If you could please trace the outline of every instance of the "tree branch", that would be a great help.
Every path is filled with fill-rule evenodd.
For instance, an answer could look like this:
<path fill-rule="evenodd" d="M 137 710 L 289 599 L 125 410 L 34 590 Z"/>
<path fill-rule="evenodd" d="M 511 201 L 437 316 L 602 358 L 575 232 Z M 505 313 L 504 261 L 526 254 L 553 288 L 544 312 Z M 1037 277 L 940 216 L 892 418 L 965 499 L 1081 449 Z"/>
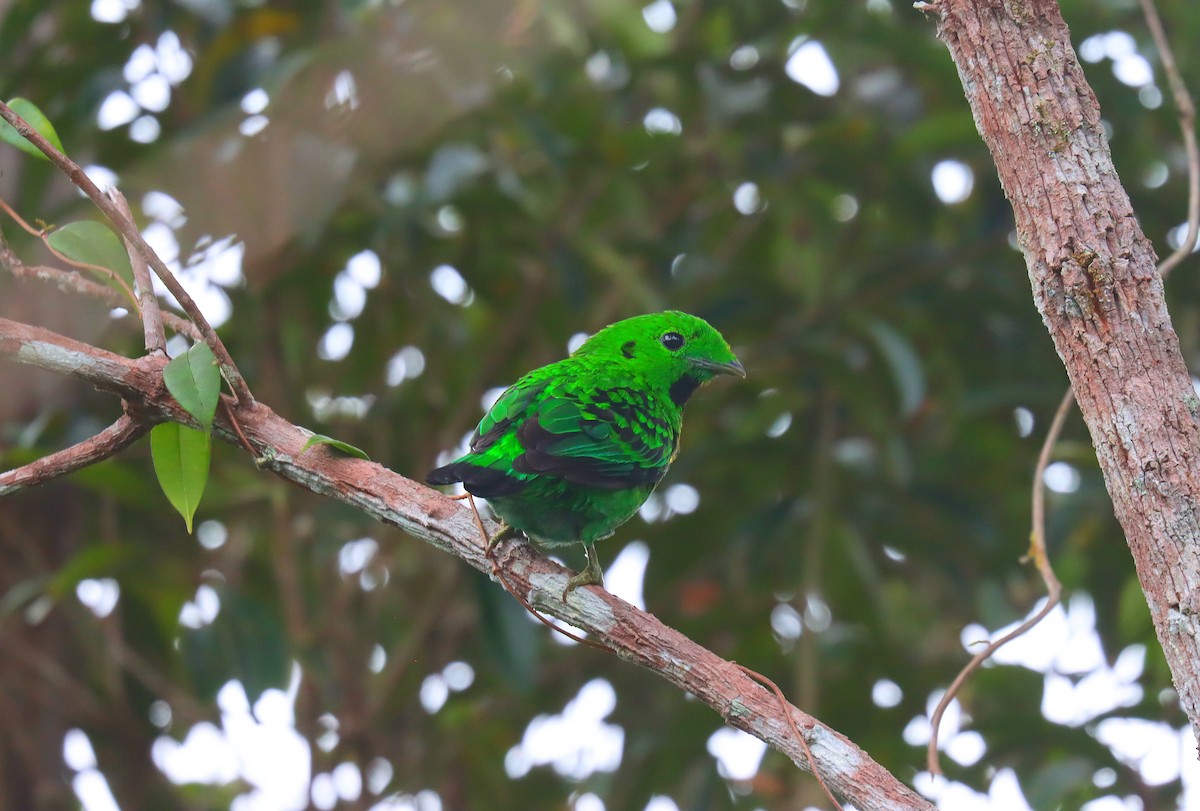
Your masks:
<path fill-rule="evenodd" d="M 949 48 L 981 136 L 992 154 L 1006 197 L 1010 200 L 1036 303 L 1066 369 L 1091 436 L 1116 515 L 1126 535 L 1157 634 L 1193 730 L 1200 733 L 1200 546 L 1195 542 L 1200 535 L 1200 407 L 1168 313 L 1152 246 L 1143 234 L 1112 162 L 1097 103 L 1070 43 L 1069 33 L 1055 0 L 942 0 L 917 6 L 937 17 L 938 32 Z"/>
<path fill-rule="evenodd" d="M 1062 588 L 1049 562 L 1045 544 L 1044 473 L 1062 430 L 1070 406 L 1075 402 L 1073 392 L 1069 387 L 1062 400 L 1043 443 L 1033 478 L 1031 543 L 1028 558 L 1034 561 L 1047 588 L 1048 597 L 1041 610 L 1012 631 L 989 644 L 975 655 L 954 680 L 943 696 L 931 717 L 932 735 L 927 751 L 927 767 L 932 773 L 941 774 L 938 753 L 938 730 L 942 716 L 967 677 L 1003 645 L 1025 633 L 1050 613 L 1060 600 Z M 1200 232 L 1200 156 L 1195 131 L 1195 107 L 1182 78 L 1153 0 L 1141 0 L 1143 14 L 1160 54 L 1161 61 L 1176 104 L 1188 166 L 1188 214 L 1186 234 L 1177 250 L 1157 265 L 1160 275 L 1165 279 L 1170 272 L 1194 251 Z"/>
<path fill-rule="evenodd" d="M 91 280 L 76 271 L 40 265 L 28 266 L 14 253 L 0 229 L 0 265 L 7 269 L 16 279 L 31 279 L 47 282 L 57 287 L 61 291 L 91 297 L 112 308 L 128 309 L 129 302 L 121 293 L 111 287 Z M 203 337 L 193 323 L 170 312 L 160 312 L 161 320 L 175 332 L 186 335 L 194 341 L 203 341 Z"/>
<path fill-rule="evenodd" d="M 0 474 L 0 497 L 11 494 L 19 490 L 40 484 L 111 457 L 132 444 L 149 430 L 149 424 L 123 414 L 117 421 L 97 434 L 72 446 L 36 460 L 26 465 Z"/>
<path fill-rule="evenodd" d="M 587 631 L 626 660 L 643 665 L 709 705 L 730 724 L 765 741 L 805 770 L 811 770 L 801 742 L 796 740 L 775 696 L 729 662 L 642 611 L 599 588 L 578 589 L 562 600 L 569 572 L 524 543 L 504 543 L 495 553 L 509 585 L 539 610 Z M 232 410 L 248 441 L 259 452 L 258 464 L 306 489 L 339 500 L 459 558 L 485 574 L 493 574 L 471 510 L 459 502 L 371 462 L 335 454 L 320 446 L 302 450 L 312 432 L 287 422 L 262 403 L 239 403 Z M 39 328 L 0 319 L 0 357 L 78 377 L 119 395 L 152 418 L 196 424 L 169 395 L 161 383 L 165 357 L 127 359 Z M 846 737 L 789 704 L 788 711 L 803 733 L 817 768 L 830 788 L 863 810 L 932 811 L 933 806 L 895 778 Z M 236 446 L 241 446 L 226 416 L 218 412 L 215 434 Z"/>
<path fill-rule="evenodd" d="M 1048 616 L 1059 603 L 1062 595 L 1062 586 L 1050 563 L 1046 547 L 1045 494 L 1044 475 L 1071 407 L 1075 403 L 1073 392 L 1068 388 L 1057 409 L 1039 454 L 1032 481 L 1030 546 L 1026 560 L 1033 561 L 1046 587 L 1047 597 L 1041 609 L 1008 633 L 990 642 L 973 656 L 948 687 L 930 717 L 931 735 L 927 748 L 926 767 L 933 774 L 942 774 L 939 755 L 939 729 L 944 714 L 968 677 L 1003 646 L 1025 634 Z"/>
<path fill-rule="evenodd" d="M 165 352 L 165 336 L 159 303 L 153 288 L 146 260 L 138 251 L 129 237 L 125 236 L 122 240 L 128 254 L 135 283 L 144 335 L 144 347 L 148 353 Z M 132 215 L 125 197 L 118 189 L 112 188 L 109 195 L 120 212 L 132 221 Z"/>
<path fill-rule="evenodd" d="M 155 272 L 196 326 L 216 357 L 225 378 L 229 383 L 239 402 L 253 402 L 253 398 L 245 381 L 225 346 L 192 298 L 145 240 L 132 220 L 120 211 L 116 204 L 104 194 L 78 165 L 58 150 L 6 104 L 0 100 L 0 117 L 9 123 L 26 139 L 46 155 L 54 165 L 64 172 L 73 183 L 84 192 L 115 226 L 123 238 L 134 245 L 138 252 Z"/>

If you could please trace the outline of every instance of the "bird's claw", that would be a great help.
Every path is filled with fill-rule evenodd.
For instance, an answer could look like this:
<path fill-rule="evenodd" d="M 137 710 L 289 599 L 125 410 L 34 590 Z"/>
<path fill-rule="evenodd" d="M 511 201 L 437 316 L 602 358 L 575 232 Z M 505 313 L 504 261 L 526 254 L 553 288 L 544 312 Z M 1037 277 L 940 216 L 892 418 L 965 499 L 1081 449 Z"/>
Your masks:
<path fill-rule="evenodd" d="M 488 539 L 485 548 L 485 556 L 491 557 L 495 547 L 502 541 L 515 536 L 518 531 L 506 523 L 502 522 L 499 529 L 492 535 Z"/>
<path fill-rule="evenodd" d="M 603 588 L 604 581 L 603 574 L 594 550 L 585 545 L 585 550 L 587 558 L 587 566 L 581 571 L 573 575 L 568 579 L 567 584 L 562 594 L 562 602 L 566 602 L 568 594 L 580 586 L 593 585 L 598 585 Z"/>

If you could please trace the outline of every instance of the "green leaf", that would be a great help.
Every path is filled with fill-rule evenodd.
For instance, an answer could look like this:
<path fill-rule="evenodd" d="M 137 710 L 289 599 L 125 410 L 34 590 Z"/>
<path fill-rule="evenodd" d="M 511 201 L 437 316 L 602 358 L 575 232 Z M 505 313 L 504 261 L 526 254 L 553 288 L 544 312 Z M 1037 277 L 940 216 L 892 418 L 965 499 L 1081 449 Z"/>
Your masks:
<path fill-rule="evenodd" d="M 8 102 L 8 106 L 56 148 L 60 153 L 65 151 L 55 129 L 49 120 L 33 102 L 23 98 L 14 98 Z M 0 140 L 5 142 L 21 150 L 44 160 L 50 160 L 45 154 L 25 138 L 7 121 L 0 119 Z"/>
<path fill-rule="evenodd" d="M 201 423 L 206 433 L 210 432 L 219 398 L 221 376 L 214 355 L 205 343 L 200 342 L 195 344 L 185 353 L 171 360 L 164 369 L 164 381 L 168 390 L 184 409 Z"/>
<path fill-rule="evenodd" d="M 24 608 L 45 594 L 47 581 L 51 580 L 49 576 L 37 576 L 15 583 L 0 599 L 0 617 L 6 617 Z"/>
<path fill-rule="evenodd" d="M 302 449 L 302 452 L 308 450 L 311 446 L 319 444 L 328 445 L 337 450 L 347 455 L 357 457 L 365 460 L 370 461 L 370 458 L 366 452 L 354 446 L 339 440 L 324 435 L 314 434 L 306 443 Z"/>
<path fill-rule="evenodd" d="M 145 482 L 143 472 L 131 463 L 111 458 L 100 463 L 86 467 L 72 474 L 72 482 L 82 487 L 104 494 L 118 503 L 131 505 L 143 503 Z"/>
<path fill-rule="evenodd" d="M 128 255 L 120 238 L 107 226 L 91 219 L 69 223 L 56 229 L 48 235 L 47 241 L 50 246 L 70 259 L 79 262 L 106 268 L 127 282 L 128 288 L 121 285 L 108 275 L 91 270 L 102 282 L 127 295 L 133 284 L 133 274 Z"/>
<path fill-rule="evenodd" d="M 1079 755 L 1068 755 L 1063 758 L 1043 765 L 1022 781 L 1023 787 L 1031 807 L 1038 808 L 1048 808 L 1063 807 L 1067 804 L 1072 792 L 1088 781 L 1095 769 L 1095 764 L 1087 758 Z"/>
<path fill-rule="evenodd" d="M 154 468 L 161 487 L 170 502 L 184 519 L 188 532 L 192 533 L 192 520 L 206 484 L 210 461 L 210 434 L 176 423 L 164 423 L 154 427 L 151 432 L 151 449 Z"/>
<path fill-rule="evenodd" d="M 45 591 L 47 595 L 56 600 L 60 600 L 72 594 L 79 583 L 85 579 L 115 576 L 123 565 L 128 564 L 135 559 L 135 550 L 129 546 L 113 544 L 98 544 L 84 548 L 66 561 L 47 581 Z"/>
<path fill-rule="evenodd" d="M 876 321 L 867 325 L 867 331 L 875 341 L 892 374 L 900 399 L 900 415 L 906 418 L 912 415 L 921 404 L 925 397 L 926 385 L 922 364 L 919 356 L 907 339 L 898 331 L 882 321 Z"/>

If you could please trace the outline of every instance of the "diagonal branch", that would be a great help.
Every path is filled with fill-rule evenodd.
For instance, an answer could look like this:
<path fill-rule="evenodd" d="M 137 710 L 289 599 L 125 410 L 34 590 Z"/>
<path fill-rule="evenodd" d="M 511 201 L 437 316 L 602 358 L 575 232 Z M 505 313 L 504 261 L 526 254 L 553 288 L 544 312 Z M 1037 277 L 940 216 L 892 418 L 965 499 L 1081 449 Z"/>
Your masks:
<path fill-rule="evenodd" d="M 137 301 L 133 290 L 125 280 L 110 268 L 71 258 L 63 254 L 51 243 L 49 231 L 45 228 L 36 228 L 28 223 L 0 197 L 0 208 L 26 232 L 41 241 L 46 250 L 56 258 L 73 268 L 89 270 L 94 274 L 108 281 L 108 283 L 124 292 L 126 297 L 119 306 L 126 307 L 130 304 L 136 305 Z"/>
<path fill-rule="evenodd" d="M 0 230 L 0 267 L 5 267 L 16 279 L 30 279 L 51 283 L 63 292 L 81 295 L 95 299 L 112 308 L 128 309 L 128 301 L 115 289 L 87 278 L 78 272 L 42 265 L 28 266 L 13 252 Z M 160 312 L 163 322 L 175 332 L 186 335 L 194 341 L 203 341 L 202 337 L 193 323 L 170 312 Z"/>
<path fill-rule="evenodd" d="M 645 612 L 598 588 L 580 589 L 561 599 L 569 573 L 525 543 L 508 543 L 495 554 L 510 587 L 540 611 L 585 630 L 626 660 L 640 664 L 706 703 L 730 724 L 768 743 L 805 770 L 818 769 L 831 790 L 863 810 L 932 811 L 933 806 L 894 777 L 846 737 L 790 704 L 786 708 L 804 741 L 797 741 L 776 697 L 739 668 Z M 232 410 L 249 444 L 258 451 L 260 465 L 310 491 L 341 501 L 459 558 L 490 577 L 493 573 L 471 511 L 459 502 L 369 461 L 334 455 L 319 447 L 303 450 L 311 432 L 285 421 L 262 403 L 239 403 Z M 161 386 L 164 358 L 153 356 L 130 360 L 38 328 L 0 318 L 0 357 L 78 377 L 121 396 L 149 418 L 195 424 Z M 215 435 L 240 447 L 242 443 L 221 411 Z M 812 751 L 812 766 L 803 745 Z M 490 534 L 498 528 L 488 521 Z"/>
<path fill-rule="evenodd" d="M 140 314 L 143 326 L 144 344 L 147 353 L 165 352 L 165 337 L 162 316 L 157 297 L 153 289 L 146 260 L 136 249 L 127 235 L 123 240 L 130 262 L 133 275 L 136 285 Z M 125 197 L 117 188 L 111 188 L 108 193 L 122 214 L 132 220 L 132 215 Z"/>
<path fill-rule="evenodd" d="M 121 212 L 115 203 L 97 187 L 80 166 L 58 150 L 6 104 L 0 101 L 0 116 L 48 157 L 52 163 L 65 173 L 71 181 L 87 195 L 115 226 L 123 238 L 129 241 L 155 272 L 200 331 L 205 341 L 216 357 L 222 372 L 240 403 L 253 403 L 253 398 L 247 385 L 228 351 L 195 302 L 143 237 L 131 219 Z"/>
<path fill-rule="evenodd" d="M 9 471 L 0 473 L 0 497 L 11 494 L 19 490 L 40 484 L 83 468 L 113 456 L 133 443 L 148 431 L 151 426 L 124 413 L 117 421 L 97 434 L 74 445 Z"/>

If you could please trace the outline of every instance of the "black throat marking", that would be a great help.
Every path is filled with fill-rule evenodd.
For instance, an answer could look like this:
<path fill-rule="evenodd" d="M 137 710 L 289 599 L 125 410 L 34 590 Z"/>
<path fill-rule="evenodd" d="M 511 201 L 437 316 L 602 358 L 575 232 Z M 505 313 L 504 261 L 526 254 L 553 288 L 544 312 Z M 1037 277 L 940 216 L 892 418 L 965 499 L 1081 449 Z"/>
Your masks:
<path fill-rule="evenodd" d="M 699 379 L 689 374 L 684 374 L 671 385 L 669 389 L 669 395 L 671 400 L 677 407 L 682 408 L 701 383 Z"/>

